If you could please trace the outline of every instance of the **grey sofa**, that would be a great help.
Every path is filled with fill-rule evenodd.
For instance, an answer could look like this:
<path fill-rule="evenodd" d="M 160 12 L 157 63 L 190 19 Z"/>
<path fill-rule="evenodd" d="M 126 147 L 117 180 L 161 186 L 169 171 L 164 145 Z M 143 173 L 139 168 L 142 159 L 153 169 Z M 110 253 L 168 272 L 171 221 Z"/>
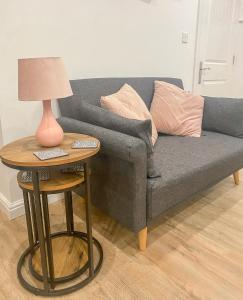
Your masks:
<path fill-rule="evenodd" d="M 92 174 L 91 179 L 92 203 L 117 220 L 123 225 L 138 234 L 140 249 L 146 249 L 147 227 L 153 219 L 180 202 L 192 197 L 197 193 L 215 184 L 229 175 L 234 174 L 237 183 L 238 170 L 243 167 L 243 143 L 241 133 L 236 130 L 242 121 L 242 115 L 234 118 L 236 122 L 223 117 L 224 111 L 232 111 L 234 115 L 234 110 L 243 112 L 242 107 L 242 100 L 214 99 L 216 101 L 205 100 L 205 105 L 203 125 L 204 131 L 201 138 L 184 137 L 160 135 L 155 145 L 153 157 L 156 166 L 161 172 L 161 177 L 147 178 L 147 149 L 143 140 L 123 133 L 84 122 L 78 117 L 79 106 L 82 101 L 95 105 L 100 105 L 100 97 L 116 92 L 125 83 L 131 84 L 144 100 L 147 106 L 150 107 L 154 90 L 154 80 L 162 80 L 183 87 L 182 80 L 170 78 L 107 78 L 105 79 L 87 79 L 70 81 L 75 96 L 59 101 L 61 116 L 58 121 L 66 132 L 74 132 L 86 134 L 97 137 L 101 142 L 101 151 L 92 161 Z M 230 136 L 232 130 L 237 137 Z M 222 109 L 219 107 L 223 103 Z"/>

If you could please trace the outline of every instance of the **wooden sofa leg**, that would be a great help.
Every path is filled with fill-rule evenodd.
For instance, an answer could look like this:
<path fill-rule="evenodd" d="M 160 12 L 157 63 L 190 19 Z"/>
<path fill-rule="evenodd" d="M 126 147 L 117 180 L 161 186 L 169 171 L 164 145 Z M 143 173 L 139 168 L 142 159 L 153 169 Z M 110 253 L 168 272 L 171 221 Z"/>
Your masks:
<path fill-rule="evenodd" d="M 144 228 L 138 232 L 138 239 L 139 249 L 142 251 L 146 250 L 147 242 L 147 227 Z"/>
<path fill-rule="evenodd" d="M 239 171 L 237 171 L 233 173 L 234 179 L 235 184 L 238 185 L 240 184 L 240 180 Z"/>

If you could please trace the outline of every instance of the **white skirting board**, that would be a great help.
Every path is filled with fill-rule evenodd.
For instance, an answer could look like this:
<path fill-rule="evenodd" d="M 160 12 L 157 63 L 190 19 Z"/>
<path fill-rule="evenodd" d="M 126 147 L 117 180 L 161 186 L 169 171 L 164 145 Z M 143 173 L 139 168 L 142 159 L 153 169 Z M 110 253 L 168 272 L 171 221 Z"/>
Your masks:
<path fill-rule="evenodd" d="M 11 203 L 1 192 L 0 194 L 0 210 L 2 210 L 8 217 L 11 220 L 25 214 L 24 205 L 23 199 L 18 200 L 13 203 Z M 49 199 L 49 203 L 52 203 L 57 201 L 63 198 L 63 195 L 61 194 L 57 194 L 53 195 L 49 195 L 48 197 Z"/>

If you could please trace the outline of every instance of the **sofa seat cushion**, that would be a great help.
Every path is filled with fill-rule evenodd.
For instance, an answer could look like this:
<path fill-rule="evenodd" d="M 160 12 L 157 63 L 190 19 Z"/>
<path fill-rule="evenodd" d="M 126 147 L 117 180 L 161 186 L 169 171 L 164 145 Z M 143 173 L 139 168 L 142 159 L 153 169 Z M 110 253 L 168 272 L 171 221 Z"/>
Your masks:
<path fill-rule="evenodd" d="M 201 138 L 172 136 L 159 136 L 156 144 L 154 148 L 154 160 L 157 167 L 161 173 L 161 177 L 154 179 L 148 179 L 147 192 L 148 218 L 152 218 L 160 214 L 176 204 L 191 197 L 198 192 L 215 184 L 235 171 L 243 167 L 243 139 L 237 138 L 214 132 L 204 131 Z"/>

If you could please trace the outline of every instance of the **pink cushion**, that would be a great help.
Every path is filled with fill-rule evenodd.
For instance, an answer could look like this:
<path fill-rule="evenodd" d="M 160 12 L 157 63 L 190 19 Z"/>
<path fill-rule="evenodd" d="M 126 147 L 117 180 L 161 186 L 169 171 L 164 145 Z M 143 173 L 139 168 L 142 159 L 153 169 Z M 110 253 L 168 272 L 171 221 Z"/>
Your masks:
<path fill-rule="evenodd" d="M 186 92 L 174 85 L 161 81 L 155 81 L 155 90 L 153 99 L 150 111 L 154 121 L 156 127 L 159 132 L 174 135 L 188 136 L 197 137 L 201 137 L 201 131 L 203 112 L 204 102 L 204 98 L 200 96 L 195 96 L 190 93 Z"/>
<path fill-rule="evenodd" d="M 125 118 L 141 120 L 151 119 L 152 125 L 152 135 L 151 139 L 153 144 L 154 145 L 158 137 L 157 131 L 151 115 L 144 102 L 141 98 L 133 88 L 126 83 L 117 93 L 107 96 L 101 96 L 101 106 Z"/>

